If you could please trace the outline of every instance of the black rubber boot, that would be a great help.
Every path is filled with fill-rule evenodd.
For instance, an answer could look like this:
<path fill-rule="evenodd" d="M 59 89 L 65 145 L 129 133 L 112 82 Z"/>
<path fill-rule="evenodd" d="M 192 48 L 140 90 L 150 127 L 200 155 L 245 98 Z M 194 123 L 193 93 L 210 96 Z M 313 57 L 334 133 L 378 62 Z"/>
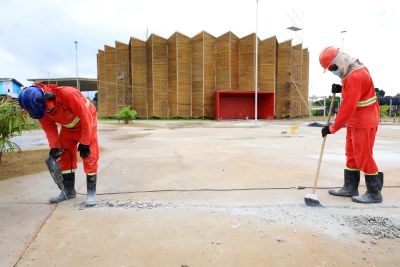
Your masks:
<path fill-rule="evenodd" d="M 75 173 L 71 172 L 73 173 L 69 173 L 63 174 L 63 179 L 64 191 L 61 191 L 59 195 L 54 197 L 51 197 L 49 200 L 50 203 L 57 203 L 65 200 L 72 199 L 76 197 L 76 192 L 74 187 L 75 183 Z"/>
<path fill-rule="evenodd" d="M 364 195 L 360 196 L 356 196 L 352 197 L 352 201 L 359 203 L 380 203 L 383 201 L 381 193 L 381 190 L 383 186 L 383 174 L 384 173 L 380 172 L 378 174 L 374 175 L 365 175 L 365 179 L 367 190 L 367 191 Z"/>
<path fill-rule="evenodd" d="M 87 193 L 86 206 L 92 206 L 97 204 L 96 197 L 96 190 L 97 174 L 93 174 L 95 175 L 87 175 Z"/>
<path fill-rule="evenodd" d="M 360 180 L 360 172 L 358 171 L 352 171 L 345 169 L 344 172 L 344 184 L 342 188 L 338 189 L 331 189 L 328 191 L 330 195 L 349 197 L 358 196 L 359 194 L 358 188 Z"/>

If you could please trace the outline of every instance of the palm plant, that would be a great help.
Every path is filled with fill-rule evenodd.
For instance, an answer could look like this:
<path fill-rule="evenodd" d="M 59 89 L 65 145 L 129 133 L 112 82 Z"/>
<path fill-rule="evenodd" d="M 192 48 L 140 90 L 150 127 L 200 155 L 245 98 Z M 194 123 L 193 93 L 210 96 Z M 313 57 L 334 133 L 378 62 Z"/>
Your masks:
<path fill-rule="evenodd" d="M 21 132 L 28 127 L 28 119 L 26 114 L 22 112 L 21 108 L 17 105 L 3 100 L 0 104 L 0 163 L 5 154 L 20 154 L 21 150 L 19 146 L 14 142 L 10 140 L 13 136 L 23 133 Z"/>
<path fill-rule="evenodd" d="M 116 114 L 116 118 L 119 120 L 123 120 L 127 125 L 129 122 L 129 121 L 133 120 L 136 118 L 137 112 L 134 110 L 129 106 L 125 106 Z"/>

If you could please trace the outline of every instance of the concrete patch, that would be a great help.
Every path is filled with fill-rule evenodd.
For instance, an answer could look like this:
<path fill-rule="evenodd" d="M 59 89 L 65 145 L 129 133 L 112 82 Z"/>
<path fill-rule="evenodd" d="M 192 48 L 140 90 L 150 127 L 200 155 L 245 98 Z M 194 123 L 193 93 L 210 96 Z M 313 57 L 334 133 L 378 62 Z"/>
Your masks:
<path fill-rule="evenodd" d="M 385 217 L 369 216 L 351 216 L 345 218 L 346 223 L 359 234 L 363 234 L 368 235 L 374 237 L 378 239 L 391 239 L 400 238 L 400 226 L 393 223 L 390 219 Z"/>

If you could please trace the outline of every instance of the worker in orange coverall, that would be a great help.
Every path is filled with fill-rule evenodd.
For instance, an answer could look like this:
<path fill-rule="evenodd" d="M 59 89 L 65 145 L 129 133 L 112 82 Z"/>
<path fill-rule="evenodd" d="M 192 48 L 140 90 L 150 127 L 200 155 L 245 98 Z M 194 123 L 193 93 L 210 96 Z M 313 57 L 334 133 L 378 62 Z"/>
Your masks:
<path fill-rule="evenodd" d="M 84 95 L 74 87 L 59 87 L 52 85 L 35 84 L 22 90 L 19 96 L 19 102 L 22 108 L 26 110 L 32 118 L 39 119 L 41 125 L 46 134 L 50 148 L 49 156 L 52 156 L 58 160 L 63 176 L 63 182 L 65 190 L 55 197 L 48 199 L 52 204 L 76 197 L 75 184 L 75 171 L 77 168 L 77 150 L 82 158 L 87 180 L 87 194 L 86 205 L 91 206 L 96 204 L 96 188 L 99 153 L 97 134 L 97 122 L 96 109 Z M 61 125 L 59 132 L 58 130 L 57 123 Z"/>
<path fill-rule="evenodd" d="M 383 185 L 383 173 L 378 171 L 377 165 L 373 157 L 373 149 L 379 122 L 380 115 L 380 111 L 374 85 L 369 72 L 365 66 L 357 59 L 352 58 L 348 55 L 340 51 L 339 48 L 330 46 L 324 49 L 320 54 L 319 58 L 321 66 L 325 69 L 330 71 L 341 79 L 343 85 L 335 84 L 332 85 L 332 93 L 342 93 L 343 100 L 333 125 L 322 127 L 322 136 L 324 137 L 328 134 L 333 134 L 342 128 L 347 124 L 346 145 L 346 168 L 344 171 L 344 184 L 342 188 L 338 189 L 330 189 L 329 193 L 336 196 L 352 197 L 352 201 L 360 203 L 378 203 L 382 202 L 381 190 Z M 364 195 L 359 196 L 358 188 L 360 179 L 360 171 L 364 172 L 367 190 Z"/>

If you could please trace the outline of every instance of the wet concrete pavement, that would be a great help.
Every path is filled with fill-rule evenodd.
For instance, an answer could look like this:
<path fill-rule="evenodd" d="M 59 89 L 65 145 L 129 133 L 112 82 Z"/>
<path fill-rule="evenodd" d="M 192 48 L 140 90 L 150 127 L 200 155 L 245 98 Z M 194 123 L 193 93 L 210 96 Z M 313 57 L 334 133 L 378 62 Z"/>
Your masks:
<path fill-rule="evenodd" d="M 47 172 L 0 181 L 0 229 L 0 266 L 72 266 L 207 266 L 214 265 L 237 266 L 264 266 L 268 263 L 277 266 L 400 266 L 399 238 L 382 238 L 357 232 L 352 223 L 362 216 L 388 219 L 391 227 L 400 225 L 399 187 L 383 188 L 384 202 L 367 206 L 354 203 L 349 199 L 329 196 L 326 189 L 319 189 L 317 193 L 324 209 L 305 207 L 303 198 L 311 189 L 300 190 L 295 187 L 312 185 L 321 142 L 320 128 L 306 127 L 304 122 L 260 122 L 256 127 L 250 122 L 137 121 L 132 125 L 123 125 L 112 122 L 102 122 L 99 126 L 100 143 L 104 150 L 100 162 L 98 193 L 99 206 L 87 209 L 82 204 L 86 196 L 79 194 L 76 199 L 56 205 L 47 204 L 47 198 L 58 191 Z M 385 173 L 385 186 L 400 186 L 399 172 L 400 168 L 400 125 L 382 125 L 378 133 L 375 151 L 377 163 Z M 345 130 L 328 138 L 318 186 L 325 187 L 341 185 L 343 176 Z M 80 165 L 77 174 L 78 192 L 85 194 L 84 176 Z M 40 141 L 41 131 L 35 131 L 25 138 Z M 291 125 L 299 125 L 297 133 L 291 134 Z M 359 192 L 366 191 L 363 182 Z"/>

